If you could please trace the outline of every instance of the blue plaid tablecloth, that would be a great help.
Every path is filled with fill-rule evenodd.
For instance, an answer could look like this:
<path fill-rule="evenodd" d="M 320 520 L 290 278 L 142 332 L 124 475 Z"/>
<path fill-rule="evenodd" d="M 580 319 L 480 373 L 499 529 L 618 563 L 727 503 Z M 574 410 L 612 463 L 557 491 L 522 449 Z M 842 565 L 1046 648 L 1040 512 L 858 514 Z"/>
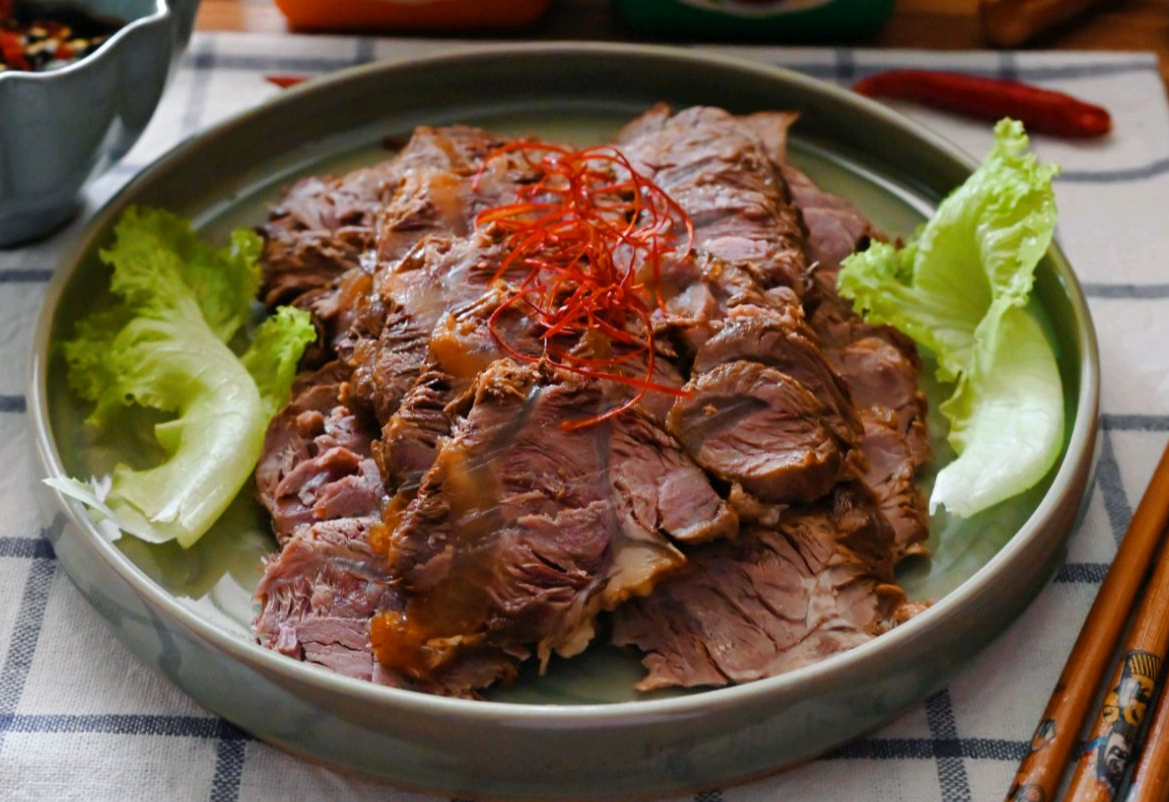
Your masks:
<path fill-rule="evenodd" d="M 943 691 L 881 731 L 796 770 L 751 784 L 697 795 L 694 802 L 841 800 L 848 802 L 961 802 L 1001 798 L 1154 465 L 1169 436 L 1169 112 L 1155 55 L 1140 53 L 960 53 L 738 47 L 717 49 L 845 83 L 876 69 L 930 67 L 1020 78 L 1106 105 L 1114 114 L 1115 134 L 1104 141 L 1075 143 L 1035 138 L 1041 156 L 1065 166 L 1056 188 L 1060 211 L 1059 240 L 1084 283 L 1101 340 L 1104 423 L 1101 459 L 1088 513 L 1071 540 L 1067 563 L 1020 620 Z M 85 226 L 84 215 L 68 230 L 37 246 L 0 252 L 0 633 L 0 800 L 7 802 L 154 802 L 258 802 L 325 799 L 391 802 L 428 799 L 310 765 L 256 741 L 212 715 L 144 667 L 116 642 L 59 570 L 31 500 L 37 476 L 30 460 L 24 394 L 33 319 L 63 244 Z M 89 208 L 96 208 L 135 172 L 182 138 L 281 91 L 262 79 L 269 73 L 320 74 L 371 60 L 426 52 L 445 43 L 426 40 L 197 34 L 145 136 L 123 162 L 88 189 Z M 990 148 L 990 128 L 906 105 L 900 108 L 980 157 Z"/>

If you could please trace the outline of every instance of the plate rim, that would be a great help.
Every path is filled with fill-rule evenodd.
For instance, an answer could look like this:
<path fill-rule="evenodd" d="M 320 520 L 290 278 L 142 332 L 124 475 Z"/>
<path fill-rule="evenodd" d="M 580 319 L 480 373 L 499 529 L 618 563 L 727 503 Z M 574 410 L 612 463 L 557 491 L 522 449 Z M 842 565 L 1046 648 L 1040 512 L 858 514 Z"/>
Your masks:
<path fill-rule="evenodd" d="M 103 537 L 79 503 L 50 488 L 56 513 L 65 515 L 115 573 L 144 601 L 191 635 L 245 665 L 357 701 L 411 711 L 488 720 L 550 723 L 586 726 L 631 724 L 641 720 L 735 708 L 755 697 L 780 695 L 814 679 L 827 679 L 853 670 L 872 655 L 895 650 L 903 643 L 945 625 L 990 584 L 1063 505 L 1076 472 L 1093 459 L 1099 424 L 1100 366 L 1095 328 L 1078 277 L 1055 241 L 1046 255 L 1067 295 L 1082 348 L 1076 418 L 1056 474 L 1039 505 L 995 555 L 967 579 L 913 619 L 857 647 L 784 674 L 738 685 L 707 689 L 678 697 L 576 705 L 456 699 L 375 684 L 292 659 L 240 638 L 183 605 Z M 755 62 L 725 53 L 663 45 L 565 41 L 477 44 L 471 49 L 456 44 L 426 55 L 411 55 L 347 68 L 290 89 L 186 138 L 160 155 L 102 204 L 61 256 L 38 313 L 27 377 L 28 414 L 42 476 L 66 477 L 50 426 L 47 385 L 50 337 L 60 298 L 100 231 L 106 230 L 142 184 L 167 164 L 241 124 L 353 80 L 406 66 L 440 68 L 443 63 L 503 59 L 513 56 L 601 55 L 618 54 L 651 58 L 663 62 L 681 59 L 782 80 L 853 106 L 912 137 L 969 172 L 977 161 L 931 129 L 871 100 L 787 68 Z"/>

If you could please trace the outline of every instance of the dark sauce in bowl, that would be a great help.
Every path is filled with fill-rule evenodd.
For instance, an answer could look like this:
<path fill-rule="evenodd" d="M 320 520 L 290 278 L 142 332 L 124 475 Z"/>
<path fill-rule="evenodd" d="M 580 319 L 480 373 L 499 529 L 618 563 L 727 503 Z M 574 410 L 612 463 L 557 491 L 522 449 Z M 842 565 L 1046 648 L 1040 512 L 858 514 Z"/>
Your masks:
<path fill-rule="evenodd" d="M 0 0 L 0 74 L 9 71 L 44 72 L 70 65 L 91 54 L 126 23 L 120 19 L 97 15 L 85 8 L 71 4 L 35 2 L 15 2 Z"/>

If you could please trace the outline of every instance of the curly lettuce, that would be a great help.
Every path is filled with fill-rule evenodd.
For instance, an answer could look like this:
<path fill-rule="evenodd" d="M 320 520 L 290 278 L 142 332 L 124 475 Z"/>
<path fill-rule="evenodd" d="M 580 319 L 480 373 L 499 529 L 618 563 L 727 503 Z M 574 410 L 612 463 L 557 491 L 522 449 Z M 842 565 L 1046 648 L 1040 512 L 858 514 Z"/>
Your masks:
<path fill-rule="evenodd" d="M 238 357 L 227 344 L 251 316 L 251 305 L 259 285 L 260 238 L 248 231 L 236 231 L 229 245 L 219 250 L 201 240 L 188 223 L 162 210 L 130 208 L 116 224 L 114 245 L 100 255 L 113 270 L 110 288 L 118 301 L 78 322 L 74 338 L 63 345 L 70 384 L 79 396 L 95 405 L 87 422 L 99 428 L 132 404 L 168 414 L 169 419 L 154 426 L 153 433 L 165 456 L 159 464 L 141 469 L 120 463 L 109 477 L 86 484 L 73 480 L 49 480 L 53 486 L 87 504 L 119 529 L 149 542 L 177 541 L 183 548 L 191 546 L 210 528 L 247 481 L 259 457 L 267 424 L 287 399 L 299 359 L 316 334 L 308 313 L 284 307 L 258 327 L 246 352 Z"/>
<path fill-rule="evenodd" d="M 1064 404 L 1060 377 L 1052 347 L 1027 307 L 1036 266 L 1052 241 L 1057 215 L 1052 182 L 1059 168 L 1039 163 L 1027 150 L 1028 139 L 1021 123 L 1003 119 L 995 127 L 996 146 L 971 177 L 942 203 L 933 217 L 901 248 L 879 242 L 845 260 L 838 282 L 839 290 L 868 320 L 895 326 L 935 354 L 939 380 L 956 383 L 953 395 L 939 407 L 950 423 L 949 440 L 959 457 L 939 472 L 930 500 L 931 513 L 940 506 L 964 518 L 1028 489 L 1040 481 L 1056 463 L 1062 447 Z"/>

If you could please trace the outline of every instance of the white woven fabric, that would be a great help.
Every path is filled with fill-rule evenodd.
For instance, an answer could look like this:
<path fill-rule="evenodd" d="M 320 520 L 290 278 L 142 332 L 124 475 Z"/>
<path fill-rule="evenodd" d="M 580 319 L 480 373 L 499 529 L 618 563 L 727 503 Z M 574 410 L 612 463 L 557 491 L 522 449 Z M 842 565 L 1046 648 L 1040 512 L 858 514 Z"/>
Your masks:
<path fill-rule="evenodd" d="M 1114 115 L 1116 134 L 1100 142 L 1073 143 L 1035 137 L 1040 155 L 1065 166 L 1056 190 L 1061 211 L 1059 239 L 1085 285 L 1100 338 L 1105 413 L 1101 460 L 1088 514 L 1071 539 L 1067 566 L 1014 626 L 942 692 L 882 731 L 802 768 L 752 784 L 696 796 L 703 802 L 743 802 L 819 800 L 941 802 L 1000 799 L 1043 706 L 1169 433 L 1169 224 L 1169 112 L 1155 55 L 1127 53 L 937 53 L 754 47 L 719 49 L 845 83 L 874 69 L 917 66 L 1016 76 L 1106 105 Z M 36 477 L 28 453 L 24 397 L 30 334 L 44 287 L 64 243 L 85 225 L 84 216 L 67 231 L 39 245 L 0 254 L 0 524 L 0 797 L 7 802 L 124 802 L 128 800 L 255 802 L 328 799 L 389 802 L 425 799 L 299 761 L 238 733 L 140 665 L 111 636 L 57 567 L 30 502 Z M 399 57 L 441 46 L 435 41 L 222 35 L 197 35 L 148 130 L 125 162 L 89 188 L 90 209 L 97 207 L 133 173 L 182 138 L 281 91 L 262 79 L 269 73 L 318 74 L 376 58 Z M 990 146 L 990 128 L 906 105 L 902 109 L 980 157 Z"/>

